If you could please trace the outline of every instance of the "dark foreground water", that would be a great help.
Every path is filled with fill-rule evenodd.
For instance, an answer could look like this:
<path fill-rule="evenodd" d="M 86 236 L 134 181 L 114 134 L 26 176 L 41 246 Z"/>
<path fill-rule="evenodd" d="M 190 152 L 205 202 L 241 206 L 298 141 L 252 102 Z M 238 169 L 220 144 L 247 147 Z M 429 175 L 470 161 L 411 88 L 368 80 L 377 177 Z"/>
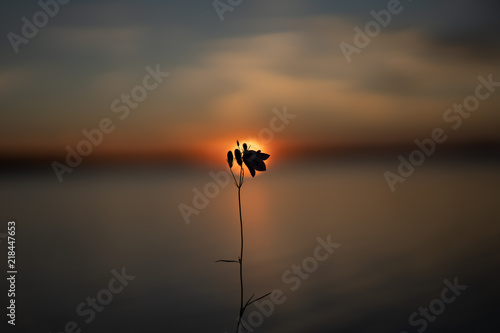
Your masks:
<path fill-rule="evenodd" d="M 395 170 L 395 158 L 388 162 L 357 160 L 275 166 L 262 175 L 247 181 L 241 189 L 245 230 L 245 296 L 275 291 L 273 297 L 248 309 L 245 321 L 254 332 L 294 333 L 309 332 L 497 332 L 499 317 L 500 164 L 481 161 L 428 161 L 392 193 L 381 175 L 387 169 Z M 202 189 L 210 181 L 209 170 L 165 167 L 79 168 L 60 185 L 52 173 L 4 172 L 1 177 L 0 232 L 5 233 L 8 219 L 17 221 L 16 328 L 18 332 L 175 332 L 233 332 L 239 307 L 238 264 L 213 262 L 218 259 L 236 259 L 239 254 L 239 229 L 236 190 L 233 184 L 216 188 L 206 208 L 191 216 L 189 226 L 179 211 L 179 204 L 193 205 L 194 188 Z M 4 277 L 1 285 L 2 319 L 6 323 L 7 285 Z M 6 239 L 0 238 L 2 276 L 6 270 Z M 329 242 L 336 244 L 326 248 L 320 245 Z"/>

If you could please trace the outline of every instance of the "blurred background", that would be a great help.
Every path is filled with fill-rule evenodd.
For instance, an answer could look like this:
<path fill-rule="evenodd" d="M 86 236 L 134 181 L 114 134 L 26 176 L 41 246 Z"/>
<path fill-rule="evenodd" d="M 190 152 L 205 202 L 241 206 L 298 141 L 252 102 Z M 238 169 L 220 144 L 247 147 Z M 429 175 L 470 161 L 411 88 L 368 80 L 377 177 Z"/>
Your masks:
<path fill-rule="evenodd" d="M 499 8 L 497 1 L 401 1 L 396 8 L 393 1 L 180 1 L 73 1 L 66 3 L 45 1 L 1 2 L 0 95 L 0 226 L 1 270 L 7 271 L 7 221 L 17 221 L 17 325 L 0 324 L 10 331 L 64 332 L 66 323 L 74 321 L 83 332 L 200 332 L 234 332 L 239 306 L 238 265 L 215 263 L 217 259 L 236 259 L 240 250 L 237 191 L 227 177 L 226 151 L 236 148 L 236 138 L 270 154 L 267 171 L 246 180 L 241 192 L 245 232 L 245 296 L 280 289 L 286 300 L 267 315 L 244 318 L 253 332 L 496 332 L 498 326 L 500 206 L 500 133 Z M 107 287 L 113 271 L 124 268 L 134 279 L 88 322 L 75 309 Z M 288 271 L 313 255 L 319 237 L 328 238 L 342 245 L 292 290 Z M 409 317 L 441 296 L 445 280 L 455 280 L 468 288 L 432 320 L 409 323 Z M 415 140 L 428 142 L 437 127 L 446 138 L 429 155 L 419 154 Z M 6 278 L 1 281 L 3 309 L 8 305 Z M 473 102 L 478 90 L 485 98 L 460 110 L 460 104 Z M 410 172 L 400 165 L 402 160 L 415 164 Z M 385 17 L 384 28 L 374 16 Z M 368 26 L 380 28 L 360 34 Z M 259 310 L 252 306 L 247 315 Z"/>

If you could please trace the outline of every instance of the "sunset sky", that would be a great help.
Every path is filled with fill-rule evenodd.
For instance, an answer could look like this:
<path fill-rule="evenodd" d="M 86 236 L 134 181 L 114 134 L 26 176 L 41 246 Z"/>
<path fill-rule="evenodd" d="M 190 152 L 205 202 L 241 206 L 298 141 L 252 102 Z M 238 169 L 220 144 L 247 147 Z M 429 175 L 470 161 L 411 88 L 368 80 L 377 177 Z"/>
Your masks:
<path fill-rule="evenodd" d="M 35 13 L 42 10 L 36 1 L 3 2 L 0 25 L 3 36 L 0 52 L 0 156 L 65 156 L 67 145 L 74 147 L 85 138 L 81 131 L 97 128 L 104 117 L 111 120 L 114 131 L 103 136 L 102 144 L 93 148 L 92 157 L 133 154 L 174 156 L 208 152 L 214 147 L 221 147 L 237 139 L 258 138 L 258 133 L 269 126 L 276 110 L 284 110 L 296 116 L 266 144 L 272 151 L 282 147 L 339 147 L 413 145 L 413 140 L 427 138 L 435 127 L 443 127 L 449 135 L 449 143 L 476 142 L 499 142 L 500 93 L 492 93 L 454 132 L 442 118 L 446 110 L 475 92 L 479 75 L 499 81 L 500 35 L 497 1 L 401 1 L 399 13 L 392 15 L 390 23 L 347 63 L 339 45 L 343 42 L 354 44 L 355 26 L 365 29 L 365 24 L 374 19 L 369 12 L 386 9 L 389 1 L 244 1 L 231 11 L 226 11 L 222 22 L 211 1 L 72 1 L 59 7 L 58 13 L 25 44 L 19 44 L 17 54 L 7 36 L 10 32 L 21 35 L 24 15 L 32 23 Z M 142 84 L 148 67 L 170 73 L 133 110 L 113 112 L 113 102 Z M 122 101 L 114 107 L 126 105 Z"/>
<path fill-rule="evenodd" d="M 435 332 L 498 332 L 500 201 L 500 0 L 0 0 L 0 246 L 11 259 L 11 235 L 6 240 L 8 221 L 16 222 L 19 280 L 16 299 L 18 332 L 77 332 L 74 322 L 83 333 L 134 332 L 216 333 L 234 331 L 241 306 L 249 298 L 245 321 L 259 309 L 263 322 L 250 326 L 261 333 L 390 332 Z M 227 151 L 236 148 L 236 140 L 271 155 L 253 178 L 247 165 L 227 167 Z M 125 271 L 134 278 L 123 292 L 113 290 L 114 270 Z M 95 321 L 77 310 L 96 299 L 105 308 L 95 308 Z M 258 296 L 280 289 L 287 302 L 274 303 Z M 450 300 L 447 283 L 458 280 L 463 287 Z M 439 319 L 411 319 L 428 307 Z M 4 278 L 0 286 L 5 298 L 13 283 Z M 241 262 L 240 266 L 215 262 L 220 260 Z M 232 183 L 242 174 L 244 183 Z"/>

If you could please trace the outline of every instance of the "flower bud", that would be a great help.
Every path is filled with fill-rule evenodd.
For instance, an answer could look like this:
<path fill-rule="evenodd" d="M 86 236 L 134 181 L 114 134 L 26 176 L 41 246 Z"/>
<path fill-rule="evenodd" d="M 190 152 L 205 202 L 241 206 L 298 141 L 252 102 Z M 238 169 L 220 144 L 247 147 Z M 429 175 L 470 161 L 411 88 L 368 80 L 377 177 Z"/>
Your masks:
<path fill-rule="evenodd" d="M 247 148 L 247 144 L 245 143 L 243 143 L 243 148 L 246 152 Z"/>
<path fill-rule="evenodd" d="M 233 164 L 233 155 L 232 151 L 228 151 L 227 156 L 227 161 L 230 168 L 232 168 Z"/>
<path fill-rule="evenodd" d="M 241 151 L 239 149 L 235 149 L 235 157 L 238 164 L 238 165 L 242 166 L 242 158 Z"/>

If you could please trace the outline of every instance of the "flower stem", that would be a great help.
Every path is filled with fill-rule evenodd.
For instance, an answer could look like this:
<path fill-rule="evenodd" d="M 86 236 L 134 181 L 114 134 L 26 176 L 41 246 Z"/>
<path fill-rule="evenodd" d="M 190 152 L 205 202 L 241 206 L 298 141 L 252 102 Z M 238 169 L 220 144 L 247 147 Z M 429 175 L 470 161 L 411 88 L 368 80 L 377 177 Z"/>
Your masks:
<path fill-rule="evenodd" d="M 243 244 L 244 246 L 243 229 L 242 217 L 241 206 L 241 186 L 242 185 L 238 186 L 238 197 L 239 209 L 240 225 L 241 241 L 240 260 L 239 258 L 240 270 L 240 309 L 238 322 L 237 324 L 236 333 L 238 333 L 239 326 L 241 325 L 241 321 L 243 313 L 243 295 L 244 297 L 243 290 L 243 269 L 242 271 L 243 263 Z"/>

